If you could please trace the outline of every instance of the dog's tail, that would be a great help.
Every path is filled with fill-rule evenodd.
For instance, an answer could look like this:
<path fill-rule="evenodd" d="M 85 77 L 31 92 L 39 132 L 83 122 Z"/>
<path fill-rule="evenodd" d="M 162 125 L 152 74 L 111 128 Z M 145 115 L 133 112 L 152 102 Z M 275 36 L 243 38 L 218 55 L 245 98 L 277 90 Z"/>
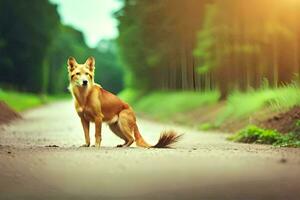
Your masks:
<path fill-rule="evenodd" d="M 152 146 L 152 148 L 168 148 L 172 147 L 169 145 L 171 145 L 179 141 L 179 140 L 182 136 L 183 135 L 178 135 L 175 131 L 171 130 L 167 131 L 164 131 L 162 132 L 158 141 L 156 145 Z"/>
<path fill-rule="evenodd" d="M 143 138 L 140 133 L 137 126 L 135 126 L 134 132 L 134 136 L 136 141 L 136 145 L 141 147 L 148 148 L 171 148 L 171 145 L 179 141 L 179 140 L 182 136 L 183 135 L 178 135 L 175 131 L 171 130 L 162 132 L 158 141 L 154 146 L 149 145 Z"/>

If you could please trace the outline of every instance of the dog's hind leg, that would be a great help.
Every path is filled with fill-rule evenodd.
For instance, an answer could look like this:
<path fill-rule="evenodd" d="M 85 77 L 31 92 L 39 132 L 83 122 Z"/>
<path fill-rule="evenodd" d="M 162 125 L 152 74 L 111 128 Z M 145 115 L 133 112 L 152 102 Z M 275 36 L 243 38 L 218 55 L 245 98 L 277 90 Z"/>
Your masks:
<path fill-rule="evenodd" d="M 135 119 L 134 115 L 132 111 L 128 109 L 121 111 L 119 115 L 118 125 L 120 129 L 123 136 L 124 137 L 126 138 L 125 142 L 126 143 L 122 145 L 118 145 L 118 147 L 128 147 L 135 141 L 133 135 L 135 123 Z"/>
<path fill-rule="evenodd" d="M 118 122 L 111 124 L 109 124 L 109 126 L 110 130 L 116 135 L 125 141 L 124 145 L 125 144 L 128 142 L 127 139 L 122 132 L 118 124 Z M 123 145 L 117 145 L 117 147 L 121 147 Z"/>

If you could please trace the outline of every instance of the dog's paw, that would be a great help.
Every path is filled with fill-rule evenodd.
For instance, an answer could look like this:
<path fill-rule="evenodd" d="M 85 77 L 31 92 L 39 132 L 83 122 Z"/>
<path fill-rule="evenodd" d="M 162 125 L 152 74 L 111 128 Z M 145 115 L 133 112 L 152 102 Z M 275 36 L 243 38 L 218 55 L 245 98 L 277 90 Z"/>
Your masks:
<path fill-rule="evenodd" d="M 91 147 L 100 148 L 100 143 L 97 144 L 96 142 L 96 144 L 91 146 Z"/>
<path fill-rule="evenodd" d="M 84 144 L 79 147 L 89 147 L 91 145 L 89 144 Z"/>

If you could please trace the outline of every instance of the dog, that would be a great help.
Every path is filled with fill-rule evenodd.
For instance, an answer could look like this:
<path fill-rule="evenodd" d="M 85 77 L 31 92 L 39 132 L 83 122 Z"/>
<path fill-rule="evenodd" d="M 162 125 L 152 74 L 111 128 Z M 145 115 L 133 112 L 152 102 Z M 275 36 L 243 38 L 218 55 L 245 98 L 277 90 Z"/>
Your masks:
<path fill-rule="evenodd" d="M 177 142 L 181 135 L 177 135 L 174 131 L 166 131 L 162 133 L 156 145 L 152 146 L 147 143 L 143 138 L 140 133 L 136 122 L 136 118 L 133 109 L 128 104 L 124 102 L 115 95 L 107 91 L 94 82 L 95 60 L 93 57 L 89 57 L 84 64 L 78 64 L 74 57 L 69 57 L 67 63 L 68 73 L 70 83 L 69 88 L 74 100 L 77 113 L 80 118 L 84 132 L 85 138 L 85 143 L 81 147 L 89 147 L 90 145 L 89 127 L 91 122 L 95 122 L 95 144 L 94 146 L 99 148 L 101 144 L 101 128 L 103 122 L 107 123 L 112 132 L 125 141 L 124 144 L 117 145 L 117 147 L 128 147 L 135 142 L 137 146 L 147 148 L 169 148 L 171 144 Z"/>

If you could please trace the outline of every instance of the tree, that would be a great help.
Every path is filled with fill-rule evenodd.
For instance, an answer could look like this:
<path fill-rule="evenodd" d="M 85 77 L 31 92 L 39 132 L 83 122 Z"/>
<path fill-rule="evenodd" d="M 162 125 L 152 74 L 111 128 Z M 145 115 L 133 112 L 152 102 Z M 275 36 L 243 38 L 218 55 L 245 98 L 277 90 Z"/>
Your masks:
<path fill-rule="evenodd" d="M 99 83 L 105 88 L 112 92 L 117 93 L 123 89 L 123 71 L 119 63 L 118 63 L 116 46 L 114 45 L 114 41 L 110 40 L 106 40 L 100 41 L 97 48 L 89 48 L 86 44 L 84 40 L 83 34 L 79 31 L 71 27 L 62 25 L 61 24 L 60 29 L 55 38 L 52 44 L 46 60 L 46 62 L 50 68 L 49 73 L 48 83 L 49 82 L 47 91 L 52 94 L 65 92 L 69 82 L 67 73 L 66 62 L 69 56 L 74 56 L 79 63 L 84 63 L 86 59 L 90 56 L 94 56 L 96 60 L 95 82 Z"/>
<path fill-rule="evenodd" d="M 55 6 L 50 4 L 47 0 L 31 0 L 27 1 L 7 0 L 1 0 L 0 3 L 0 51 L 5 53 L 1 55 L 1 68 L 2 68 L 7 70 L 0 70 L 1 82 L 10 85 L 14 85 L 17 89 L 35 92 L 45 92 L 47 85 L 48 66 L 44 62 L 46 56 L 59 24 L 59 17 Z"/>
<path fill-rule="evenodd" d="M 96 60 L 95 81 L 99 83 L 106 89 L 116 94 L 120 92 L 124 87 L 124 82 L 123 78 L 124 74 L 124 71 L 121 65 L 117 56 L 117 48 L 116 44 L 114 40 L 102 40 L 98 43 L 98 47 L 94 50 L 94 55 Z"/>
<path fill-rule="evenodd" d="M 130 78 L 127 81 L 127 86 L 139 89 L 148 90 L 158 89 L 162 88 L 167 89 L 196 89 L 195 65 L 196 59 L 191 55 L 196 43 L 196 32 L 200 27 L 202 22 L 202 18 L 205 1 L 191 0 L 187 1 L 175 0 L 171 1 L 167 0 L 143 1 L 126 0 L 122 9 L 116 13 L 116 17 L 119 21 L 119 33 L 118 42 L 122 61 L 128 70 Z"/>

